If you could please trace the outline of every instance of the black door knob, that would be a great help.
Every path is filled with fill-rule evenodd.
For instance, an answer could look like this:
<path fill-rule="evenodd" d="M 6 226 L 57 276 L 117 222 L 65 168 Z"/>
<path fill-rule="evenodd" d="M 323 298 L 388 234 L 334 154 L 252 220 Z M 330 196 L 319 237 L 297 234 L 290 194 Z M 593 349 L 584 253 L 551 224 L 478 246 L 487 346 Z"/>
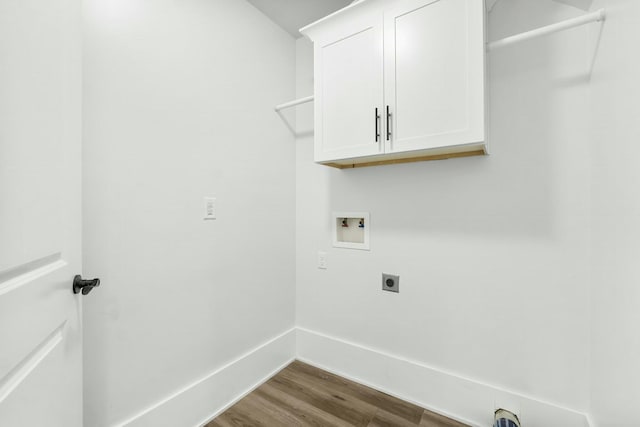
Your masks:
<path fill-rule="evenodd" d="M 83 295 L 87 295 L 94 287 L 100 286 L 100 279 L 96 278 L 91 280 L 83 280 L 80 275 L 75 275 L 73 283 L 73 293 L 76 294 L 81 291 Z"/>

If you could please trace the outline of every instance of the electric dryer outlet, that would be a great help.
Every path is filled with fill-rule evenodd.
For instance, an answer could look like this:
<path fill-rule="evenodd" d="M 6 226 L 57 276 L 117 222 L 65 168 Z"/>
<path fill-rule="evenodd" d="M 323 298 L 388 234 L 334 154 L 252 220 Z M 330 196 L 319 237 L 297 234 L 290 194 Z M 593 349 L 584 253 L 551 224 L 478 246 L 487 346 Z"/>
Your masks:
<path fill-rule="evenodd" d="M 382 275 L 382 290 L 390 292 L 399 293 L 399 275 L 395 275 L 384 273 Z"/>

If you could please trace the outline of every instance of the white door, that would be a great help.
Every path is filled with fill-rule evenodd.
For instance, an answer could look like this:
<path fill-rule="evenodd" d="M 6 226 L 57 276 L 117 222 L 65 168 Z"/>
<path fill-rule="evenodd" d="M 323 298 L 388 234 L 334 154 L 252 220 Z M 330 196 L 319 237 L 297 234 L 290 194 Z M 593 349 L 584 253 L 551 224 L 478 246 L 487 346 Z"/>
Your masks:
<path fill-rule="evenodd" d="M 315 161 L 326 161 L 378 154 L 382 152 L 383 127 L 382 118 L 383 98 L 383 45 L 382 16 L 377 12 L 356 17 L 346 25 L 338 26 L 324 34 L 331 34 L 315 40 L 315 124 Z"/>
<path fill-rule="evenodd" d="M 385 11 L 384 23 L 385 39 L 385 100 L 390 110 L 391 136 L 385 147 L 385 152 L 398 152 L 473 143 L 484 142 L 485 112 L 484 92 L 485 72 L 484 2 L 477 0 L 400 0 Z"/>
<path fill-rule="evenodd" d="M 29 426 L 78 427 L 82 425 L 82 353 L 81 296 L 72 294 L 72 279 L 80 270 L 81 206 L 80 202 L 81 62 L 81 12 L 79 0 L 0 0 L 0 426 L 13 427 Z"/>

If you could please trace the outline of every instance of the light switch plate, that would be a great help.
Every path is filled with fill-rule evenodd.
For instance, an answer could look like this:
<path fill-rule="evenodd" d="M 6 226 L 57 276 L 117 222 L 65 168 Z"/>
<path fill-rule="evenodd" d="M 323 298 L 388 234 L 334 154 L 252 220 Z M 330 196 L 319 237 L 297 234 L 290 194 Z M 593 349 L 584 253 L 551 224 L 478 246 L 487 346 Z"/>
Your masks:
<path fill-rule="evenodd" d="M 327 253 L 325 252 L 319 251 L 318 254 L 318 269 L 327 269 Z"/>
<path fill-rule="evenodd" d="M 215 220 L 216 218 L 216 198 L 212 197 L 205 197 L 204 200 L 204 220 Z"/>

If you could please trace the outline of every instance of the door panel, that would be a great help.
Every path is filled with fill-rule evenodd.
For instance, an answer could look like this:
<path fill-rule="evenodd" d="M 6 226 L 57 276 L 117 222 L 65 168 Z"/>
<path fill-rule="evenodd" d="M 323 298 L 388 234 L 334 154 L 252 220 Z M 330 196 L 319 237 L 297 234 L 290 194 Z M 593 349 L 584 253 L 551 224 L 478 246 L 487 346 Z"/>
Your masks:
<path fill-rule="evenodd" d="M 381 153 L 382 124 L 380 119 L 378 129 L 381 136 L 376 142 L 376 129 L 375 108 L 382 115 L 383 94 L 382 17 L 373 15 L 360 18 L 351 23 L 347 34 L 333 33 L 341 35 L 331 40 L 325 40 L 317 42 L 321 47 L 316 50 L 316 70 L 315 75 L 319 77 L 316 83 L 316 141 L 315 161 L 322 161 Z"/>
<path fill-rule="evenodd" d="M 481 0 L 408 0 L 401 1 L 385 14 L 385 43 L 386 66 L 385 70 L 386 100 L 392 110 L 392 140 L 386 147 L 387 153 L 484 141 L 484 17 Z"/>
<path fill-rule="evenodd" d="M 25 426 L 44 425 L 78 427 L 82 425 L 82 387 L 81 310 L 80 299 L 71 292 L 72 276 L 80 271 L 80 217 L 81 47 L 80 0 L 0 0 L 0 426 Z"/>

